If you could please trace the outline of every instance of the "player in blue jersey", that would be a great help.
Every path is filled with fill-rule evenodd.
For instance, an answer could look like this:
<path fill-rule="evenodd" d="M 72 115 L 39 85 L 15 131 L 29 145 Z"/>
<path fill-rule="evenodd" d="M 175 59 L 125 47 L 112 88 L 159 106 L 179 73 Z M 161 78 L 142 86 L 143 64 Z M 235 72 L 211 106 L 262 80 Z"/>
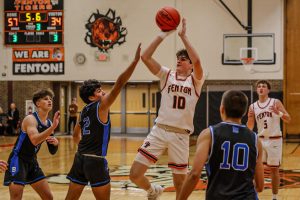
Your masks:
<path fill-rule="evenodd" d="M 52 110 L 54 93 L 49 89 L 42 89 L 34 93 L 33 98 L 33 102 L 37 109 L 37 111 L 25 117 L 21 125 L 21 130 L 13 149 L 9 157 L 8 164 L 8 169 L 5 174 L 4 185 L 9 186 L 10 196 L 11 199 L 22 199 L 23 192 L 25 184 L 30 184 L 33 189 L 37 192 L 41 199 L 53 199 L 48 183 L 45 178 L 46 178 L 37 161 L 37 154 L 43 142 L 46 141 L 48 146 L 49 151 L 51 154 L 55 154 L 58 148 L 58 140 L 53 135 L 54 130 L 58 125 L 60 116 L 59 111 L 54 114 L 53 123 L 48 119 L 48 113 Z"/>
<path fill-rule="evenodd" d="M 203 167 L 205 163 L 208 177 L 208 183 L 206 193 L 206 200 L 217 200 L 215 199 L 229 200 L 233 199 L 238 200 L 252 200 L 257 199 L 257 193 L 263 190 L 264 181 L 263 176 L 262 151 L 262 145 L 256 134 L 241 123 L 241 119 L 245 114 L 247 110 L 248 100 L 245 94 L 239 91 L 229 90 L 223 94 L 220 110 L 222 122 L 206 129 L 201 132 L 198 138 L 196 152 L 192 169 L 185 180 L 178 199 L 181 200 L 187 199 L 195 187 L 199 179 Z"/>
<path fill-rule="evenodd" d="M 109 111 L 110 107 L 117 97 L 123 87 L 131 76 L 140 58 L 140 44 L 139 44 L 133 61 L 129 66 L 118 78 L 112 89 L 109 93 L 106 93 L 102 90 L 100 82 L 96 80 L 89 80 L 84 82 L 80 89 L 80 98 L 87 104 L 80 113 L 80 118 L 74 129 L 73 139 L 78 145 L 78 150 L 75 156 L 72 167 L 67 177 L 70 181 L 69 188 L 66 198 L 68 200 L 80 199 L 79 198 L 86 184 L 90 184 L 94 195 L 96 199 L 106 200 L 110 199 L 110 179 L 108 165 L 106 158 L 107 150 L 110 137 L 111 121 L 110 123 Z"/>

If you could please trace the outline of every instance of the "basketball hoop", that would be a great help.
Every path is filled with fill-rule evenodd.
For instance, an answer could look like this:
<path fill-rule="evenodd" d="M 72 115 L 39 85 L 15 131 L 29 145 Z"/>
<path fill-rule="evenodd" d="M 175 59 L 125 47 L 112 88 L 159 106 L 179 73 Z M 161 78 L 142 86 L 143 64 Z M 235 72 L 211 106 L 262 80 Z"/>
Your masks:
<path fill-rule="evenodd" d="M 246 58 L 241 58 L 241 61 L 244 66 L 244 70 L 248 72 L 252 72 L 252 67 L 255 60 L 254 58 L 250 57 L 244 57 Z"/>
<path fill-rule="evenodd" d="M 243 65 L 252 65 L 254 63 L 255 59 L 251 57 L 244 57 L 246 58 L 241 58 L 241 61 Z"/>
<path fill-rule="evenodd" d="M 254 72 L 252 68 L 254 63 L 257 61 L 258 54 L 257 53 L 257 48 L 250 47 L 252 48 L 240 48 L 240 60 L 241 62 L 244 66 L 245 71 L 253 73 Z"/>

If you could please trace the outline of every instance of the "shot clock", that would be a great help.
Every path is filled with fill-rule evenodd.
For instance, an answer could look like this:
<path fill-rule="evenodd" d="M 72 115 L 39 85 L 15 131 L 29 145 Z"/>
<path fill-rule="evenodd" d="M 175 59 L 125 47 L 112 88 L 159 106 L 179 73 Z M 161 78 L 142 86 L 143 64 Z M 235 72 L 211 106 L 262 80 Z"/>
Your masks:
<path fill-rule="evenodd" d="M 47 1 L 20 1 L 4 0 L 4 9 L 5 17 L 4 15 L 5 35 L 5 45 L 21 45 L 32 44 L 36 45 L 53 44 L 63 44 L 63 0 Z"/>

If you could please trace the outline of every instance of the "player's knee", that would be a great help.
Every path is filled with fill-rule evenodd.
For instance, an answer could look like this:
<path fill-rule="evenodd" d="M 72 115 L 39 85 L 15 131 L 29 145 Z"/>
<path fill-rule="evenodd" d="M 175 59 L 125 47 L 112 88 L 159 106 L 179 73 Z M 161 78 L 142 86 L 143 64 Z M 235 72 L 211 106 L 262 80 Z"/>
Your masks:
<path fill-rule="evenodd" d="M 138 171 L 134 169 L 136 168 L 132 167 L 130 171 L 130 175 L 129 176 L 130 180 L 134 183 L 138 180 L 140 176 L 139 175 L 137 172 Z"/>

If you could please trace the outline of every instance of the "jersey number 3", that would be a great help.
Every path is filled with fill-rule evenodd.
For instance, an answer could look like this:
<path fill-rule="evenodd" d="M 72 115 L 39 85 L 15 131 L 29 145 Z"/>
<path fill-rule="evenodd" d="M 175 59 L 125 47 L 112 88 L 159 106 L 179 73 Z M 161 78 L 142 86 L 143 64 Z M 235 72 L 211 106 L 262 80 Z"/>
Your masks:
<path fill-rule="evenodd" d="M 221 148 L 223 152 L 223 160 L 221 164 L 220 162 L 220 169 L 230 169 L 231 167 L 235 170 L 241 171 L 245 171 L 248 167 L 249 157 L 249 147 L 247 144 L 243 143 L 238 143 L 234 144 L 232 154 L 232 156 L 229 156 L 230 152 L 230 141 L 225 141 L 221 146 Z M 229 163 L 229 157 L 231 157 L 231 163 Z"/>

